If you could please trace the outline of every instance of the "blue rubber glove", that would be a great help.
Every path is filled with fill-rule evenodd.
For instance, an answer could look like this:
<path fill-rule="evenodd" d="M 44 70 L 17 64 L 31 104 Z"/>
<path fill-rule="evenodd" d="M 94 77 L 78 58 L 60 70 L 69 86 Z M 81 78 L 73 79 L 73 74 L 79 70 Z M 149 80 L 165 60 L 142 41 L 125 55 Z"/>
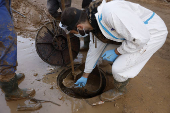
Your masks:
<path fill-rule="evenodd" d="M 76 85 L 78 85 L 75 87 L 82 87 L 83 86 L 84 87 L 85 86 L 87 82 L 87 78 L 83 77 L 82 77 L 80 78 L 79 78 L 75 84 Z"/>
<path fill-rule="evenodd" d="M 111 50 L 106 51 L 102 56 L 104 61 L 105 60 L 110 61 L 110 62 L 114 62 L 115 60 L 118 56 L 115 52 L 115 49 Z"/>

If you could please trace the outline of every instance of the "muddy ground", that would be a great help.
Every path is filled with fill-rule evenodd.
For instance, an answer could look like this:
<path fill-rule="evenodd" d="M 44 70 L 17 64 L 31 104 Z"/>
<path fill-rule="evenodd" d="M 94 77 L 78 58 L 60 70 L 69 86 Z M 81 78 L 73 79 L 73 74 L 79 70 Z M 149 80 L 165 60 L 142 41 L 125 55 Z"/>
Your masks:
<path fill-rule="evenodd" d="M 120 99 L 113 102 L 107 102 L 101 105 L 96 106 L 92 106 L 87 103 L 83 100 L 70 97 L 63 93 L 61 91 L 58 87 L 56 81 L 57 76 L 62 68 L 63 67 L 52 66 L 42 61 L 37 54 L 35 48 L 35 37 L 38 30 L 43 24 L 52 20 L 52 17 L 48 13 L 46 9 L 46 0 L 14 0 L 12 4 L 12 8 L 18 11 L 27 17 L 25 18 L 14 12 L 14 16 L 15 28 L 18 34 L 18 63 L 17 72 L 23 72 L 26 76 L 24 80 L 20 83 L 19 87 L 24 88 L 34 88 L 36 91 L 35 98 L 39 99 L 50 100 L 55 102 L 62 105 L 61 106 L 57 106 L 51 103 L 43 103 L 41 109 L 34 111 L 16 111 L 17 105 L 19 104 L 21 105 L 30 104 L 30 100 L 23 100 L 6 102 L 4 98 L 4 94 L 0 89 L 0 113 L 59 113 L 123 113 L 170 113 L 170 50 L 170 33 L 163 47 L 157 52 L 153 56 L 139 74 L 138 76 L 131 80 L 131 81 L 127 87 L 128 91 L 126 95 Z M 170 31 L 170 3 L 167 3 L 162 0 L 129 0 L 138 3 L 152 10 L 158 14 L 165 22 L 168 28 L 169 33 Z M 81 63 L 85 61 L 86 52 L 80 52 L 78 56 L 74 61 L 78 63 Z M 73 0 L 72 6 L 79 8 L 81 8 L 81 4 L 82 0 Z M 107 75 L 107 78 L 110 78 L 110 75 Z"/>

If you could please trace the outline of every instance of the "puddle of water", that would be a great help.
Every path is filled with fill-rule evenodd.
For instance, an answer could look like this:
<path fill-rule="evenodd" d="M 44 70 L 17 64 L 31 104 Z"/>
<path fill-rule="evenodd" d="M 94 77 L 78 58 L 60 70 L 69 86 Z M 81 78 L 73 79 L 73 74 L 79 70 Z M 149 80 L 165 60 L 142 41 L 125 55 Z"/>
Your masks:
<path fill-rule="evenodd" d="M 32 75 L 36 73 L 37 73 L 39 77 L 40 76 L 45 74 L 49 72 L 55 68 L 59 68 L 56 66 L 52 66 L 44 62 L 38 55 L 35 48 L 35 43 L 34 39 L 30 38 L 23 38 L 19 36 L 18 37 L 18 55 L 17 60 L 18 58 L 18 64 L 17 71 L 18 73 L 21 72 L 25 73 L 26 75 L 29 74 L 27 75 Z"/>
<path fill-rule="evenodd" d="M 17 73 L 21 72 L 26 74 L 26 76 L 19 86 L 21 88 L 34 88 L 36 91 L 34 98 L 45 100 L 50 100 L 61 105 L 62 106 L 57 106 L 51 103 L 42 103 L 42 107 L 38 110 L 32 111 L 21 111 L 18 113 L 54 113 L 58 112 L 59 113 L 91 113 L 95 112 L 102 111 L 102 107 L 95 108 L 86 103 L 84 100 L 72 98 L 67 95 L 63 93 L 62 93 L 56 85 L 56 78 L 58 75 L 60 71 L 59 66 L 53 66 L 49 65 L 43 61 L 41 59 L 38 55 L 36 51 L 35 46 L 34 39 L 30 38 L 23 38 L 19 36 L 18 37 L 18 62 Z M 16 112 L 17 106 L 18 104 L 23 105 L 29 104 L 29 100 L 22 100 L 6 102 L 5 99 L 4 93 L 0 90 L 0 113 L 17 113 L 19 112 L 17 110 Z M 75 60 L 75 62 L 80 63 L 84 62 L 86 54 L 86 52 L 82 53 L 81 51 L 80 53 Z M 108 108 L 115 104 L 105 104 L 104 106 Z M 47 73 L 56 72 L 51 74 L 47 74 Z M 81 40 L 81 44 L 83 44 L 82 42 Z M 36 75 L 38 76 L 33 76 Z"/>
<path fill-rule="evenodd" d="M 53 111 L 62 113 L 71 112 L 72 112 L 72 100 L 71 100 L 56 87 L 56 79 L 57 73 L 55 73 L 53 77 L 47 74 L 60 68 L 59 66 L 52 66 L 44 62 L 38 55 L 35 48 L 35 40 L 31 38 L 23 38 L 19 36 L 18 37 L 18 46 L 17 44 L 18 49 L 17 53 L 18 63 L 17 72 L 15 73 L 19 73 L 21 72 L 25 74 L 25 78 L 18 87 L 23 88 L 33 88 L 36 90 L 36 94 L 34 98 L 53 101 L 59 104 L 61 104 L 61 106 L 57 106 L 53 104 L 49 103 L 43 103 L 42 106 L 44 106 L 40 109 L 35 111 L 21 111 L 20 113 L 46 113 L 48 112 L 53 113 Z M 4 93 L 0 90 L 0 113 L 18 113 L 16 110 L 18 104 L 22 105 L 29 104 L 29 100 L 22 100 L 6 102 Z M 45 76 L 53 79 L 43 79 L 44 75 L 47 75 Z M 77 61 L 80 62 L 81 57 L 82 58 L 80 54 L 80 58 L 78 55 Z M 61 101 L 58 99 L 62 97 Z M 51 87 L 54 86 L 53 88 Z"/>

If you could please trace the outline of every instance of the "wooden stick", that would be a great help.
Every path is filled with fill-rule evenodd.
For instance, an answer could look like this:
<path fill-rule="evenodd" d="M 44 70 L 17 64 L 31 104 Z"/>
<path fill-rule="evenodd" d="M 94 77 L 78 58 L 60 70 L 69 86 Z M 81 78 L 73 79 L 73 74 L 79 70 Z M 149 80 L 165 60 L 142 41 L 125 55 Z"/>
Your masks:
<path fill-rule="evenodd" d="M 72 69 L 72 74 L 75 75 L 74 70 L 74 65 L 72 53 L 71 44 L 70 37 L 68 33 L 67 35 L 67 39 L 69 51 L 70 58 Z M 65 8 L 65 1 L 63 0 L 61 0 L 62 10 L 63 12 Z"/>
<path fill-rule="evenodd" d="M 61 0 L 62 10 L 63 12 L 65 8 L 65 0 Z"/>
<path fill-rule="evenodd" d="M 97 48 L 97 38 L 95 36 L 95 48 Z"/>
<path fill-rule="evenodd" d="M 72 69 L 72 74 L 75 75 L 74 70 L 74 64 L 73 60 L 72 53 L 71 45 L 70 38 L 69 34 L 67 34 L 67 39 L 69 51 L 70 58 Z"/>

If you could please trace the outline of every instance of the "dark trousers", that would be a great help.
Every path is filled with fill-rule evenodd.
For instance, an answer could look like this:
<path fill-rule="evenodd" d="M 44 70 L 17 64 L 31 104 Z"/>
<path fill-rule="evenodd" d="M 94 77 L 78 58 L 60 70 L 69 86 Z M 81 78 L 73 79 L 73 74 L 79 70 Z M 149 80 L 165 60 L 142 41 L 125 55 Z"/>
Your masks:
<path fill-rule="evenodd" d="M 62 10 L 61 0 L 47 0 L 47 7 L 48 11 L 51 15 L 52 16 L 55 18 L 57 18 L 59 14 L 58 13 L 58 9 L 60 8 Z M 71 0 L 65 0 L 65 7 L 70 7 L 71 5 Z"/>

